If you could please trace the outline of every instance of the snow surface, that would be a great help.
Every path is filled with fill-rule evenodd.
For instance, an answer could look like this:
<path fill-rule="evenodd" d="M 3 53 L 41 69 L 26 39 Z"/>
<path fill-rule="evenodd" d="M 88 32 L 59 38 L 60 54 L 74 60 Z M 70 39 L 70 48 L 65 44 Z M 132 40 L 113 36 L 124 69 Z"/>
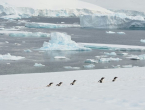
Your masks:
<path fill-rule="evenodd" d="M 4 18 L 9 19 L 14 19 L 27 18 L 33 16 L 42 16 L 55 17 L 59 17 L 63 16 L 65 17 L 80 16 L 85 14 L 102 13 L 114 13 L 110 11 L 101 7 L 85 2 L 77 0 L 54 0 L 50 1 L 46 0 L 25 0 L 25 4 L 22 0 L 1 0 L 0 3 L 0 14 L 8 15 L 9 16 L 4 16 Z"/>
<path fill-rule="evenodd" d="M 85 51 L 89 51 L 92 49 L 81 46 L 79 46 L 76 42 L 71 40 L 71 36 L 66 34 L 67 33 L 54 32 L 52 33 L 51 34 L 51 40 L 50 38 L 49 42 L 45 42 L 43 43 L 43 47 L 40 48 L 40 50 L 70 50 Z"/>
<path fill-rule="evenodd" d="M 60 24 L 46 23 L 37 23 L 33 22 L 31 23 L 27 23 L 26 22 L 25 27 L 32 28 L 61 28 L 74 27 L 80 27 L 80 25 L 74 24 Z"/>
<path fill-rule="evenodd" d="M 97 110 L 95 109 L 104 110 L 145 110 L 145 99 L 144 95 L 145 91 L 145 73 L 144 75 L 145 67 L 141 68 L 134 68 L 114 69 L 94 70 L 74 71 L 66 72 L 46 73 L 28 74 L 6 75 L 0 75 L 0 109 L 3 110 Z M 97 83 L 102 77 L 106 77 L 103 83 Z M 70 84 L 73 80 L 77 80 L 74 86 Z M 51 82 L 55 83 L 50 87 L 45 87 Z M 64 82 L 60 87 L 56 86 L 60 82 Z M 114 83 L 112 81 L 114 77 L 118 77 Z"/>
<path fill-rule="evenodd" d="M 112 29 L 116 28 L 114 29 L 121 28 L 145 28 L 145 21 L 143 17 L 141 16 L 128 16 L 125 14 L 116 13 L 114 14 L 100 14 L 88 15 L 84 15 L 80 17 L 80 23 L 81 27 L 94 28 L 99 28 Z M 112 32 L 107 32 L 110 33 L 114 33 Z"/>
<path fill-rule="evenodd" d="M 9 52 L 8 54 L 2 55 L 0 53 L 0 60 L 20 60 L 25 58 L 26 57 L 16 56 L 12 56 Z"/>

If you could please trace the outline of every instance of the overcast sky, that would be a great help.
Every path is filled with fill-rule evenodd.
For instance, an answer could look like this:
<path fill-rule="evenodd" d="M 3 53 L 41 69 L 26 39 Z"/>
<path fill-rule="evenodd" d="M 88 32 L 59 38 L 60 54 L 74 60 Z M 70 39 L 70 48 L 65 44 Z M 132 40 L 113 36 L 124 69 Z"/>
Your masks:
<path fill-rule="evenodd" d="M 101 6 L 108 9 L 118 9 L 133 10 L 141 11 L 145 12 L 145 0 L 83 0 L 81 1 L 85 1 L 96 4 L 97 5 Z"/>

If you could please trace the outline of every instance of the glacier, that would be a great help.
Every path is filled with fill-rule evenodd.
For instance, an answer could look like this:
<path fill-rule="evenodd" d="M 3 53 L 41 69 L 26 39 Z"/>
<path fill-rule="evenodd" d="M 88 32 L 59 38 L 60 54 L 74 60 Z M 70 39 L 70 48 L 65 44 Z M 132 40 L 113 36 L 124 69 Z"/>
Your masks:
<path fill-rule="evenodd" d="M 85 2 L 77 0 L 61 0 L 49 1 L 37 0 L 32 0 L 27 3 L 26 1 L 24 4 L 22 0 L 15 0 L 15 2 L 11 1 L 12 0 L 7 0 L 3 1 L 1 0 L 0 3 L 0 15 L 5 15 L 1 18 L 10 19 L 15 19 L 28 18 L 33 16 L 52 17 L 78 17 L 82 15 L 92 14 L 97 13 L 104 13 L 102 14 L 109 13 L 113 13 L 113 12 L 101 7 Z M 34 4 L 35 2 L 35 6 Z"/>
<path fill-rule="evenodd" d="M 0 53 L 0 60 L 20 60 L 25 58 L 26 57 L 16 56 L 12 56 L 9 52 L 8 54 L 2 55 Z"/>
<path fill-rule="evenodd" d="M 145 22 L 144 17 L 140 16 L 128 16 L 125 14 L 117 13 L 113 13 L 115 14 L 98 14 L 88 15 L 84 15 L 80 17 L 80 23 L 81 27 L 88 28 L 93 28 L 108 29 L 121 29 L 128 28 L 126 29 L 135 28 L 145 28 Z"/>
<path fill-rule="evenodd" d="M 80 27 L 80 25 L 74 24 L 60 24 L 46 23 L 39 23 L 33 22 L 31 23 L 27 23 L 26 22 L 25 27 L 30 28 L 60 28 L 73 27 Z"/>
<path fill-rule="evenodd" d="M 49 42 L 45 42 L 43 43 L 43 47 L 40 48 L 40 50 L 70 50 L 85 51 L 89 51 L 92 49 L 88 48 L 87 48 L 83 46 L 81 46 L 74 41 L 71 40 L 71 36 L 66 34 L 67 33 L 53 32 L 52 32 L 50 36 L 51 36 Z"/>

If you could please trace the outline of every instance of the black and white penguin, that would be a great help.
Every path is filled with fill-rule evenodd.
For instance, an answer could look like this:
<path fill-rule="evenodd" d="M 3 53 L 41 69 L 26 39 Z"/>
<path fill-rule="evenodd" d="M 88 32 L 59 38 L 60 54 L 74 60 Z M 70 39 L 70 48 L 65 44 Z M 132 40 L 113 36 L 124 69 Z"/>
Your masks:
<path fill-rule="evenodd" d="M 45 87 L 49 87 L 54 83 L 51 82 L 50 84 Z"/>
<path fill-rule="evenodd" d="M 102 80 L 106 77 L 103 77 L 97 82 L 102 83 L 104 81 Z"/>
<path fill-rule="evenodd" d="M 111 81 L 114 82 L 115 82 L 115 80 L 119 77 L 113 77 L 115 78 Z"/>
<path fill-rule="evenodd" d="M 77 81 L 75 80 L 71 83 L 69 84 L 71 85 L 75 85 L 73 84 Z"/>
<path fill-rule="evenodd" d="M 60 82 L 60 83 L 55 86 L 61 86 L 62 82 Z"/>

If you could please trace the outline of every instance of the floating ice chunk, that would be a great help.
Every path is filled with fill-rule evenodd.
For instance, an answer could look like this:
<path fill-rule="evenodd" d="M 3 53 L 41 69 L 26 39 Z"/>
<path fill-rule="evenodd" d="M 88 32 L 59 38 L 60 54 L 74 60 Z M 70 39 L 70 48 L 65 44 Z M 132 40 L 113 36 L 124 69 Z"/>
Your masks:
<path fill-rule="evenodd" d="M 16 43 L 13 44 L 19 46 L 22 44 Z"/>
<path fill-rule="evenodd" d="M 140 42 L 145 43 L 145 39 L 141 39 Z"/>
<path fill-rule="evenodd" d="M 118 61 L 123 60 L 119 58 L 115 58 L 109 57 L 111 58 L 103 58 L 99 59 L 99 62 L 105 63 L 106 62 L 114 61 Z"/>
<path fill-rule="evenodd" d="M 110 53 L 104 52 L 104 54 L 108 55 L 112 55 L 113 56 L 118 55 L 114 52 L 112 52 Z"/>
<path fill-rule="evenodd" d="M 120 68 L 120 65 L 115 66 L 113 65 L 111 66 L 114 68 Z"/>
<path fill-rule="evenodd" d="M 137 55 L 139 56 L 135 55 L 132 55 L 128 57 L 125 58 L 130 58 L 132 60 L 145 60 L 145 54 L 141 55 Z"/>
<path fill-rule="evenodd" d="M 86 58 L 85 63 L 97 63 L 99 62 L 93 59 L 87 59 Z"/>
<path fill-rule="evenodd" d="M 117 34 L 125 34 L 125 32 L 117 32 Z"/>
<path fill-rule="evenodd" d="M 6 28 L 0 28 L 0 30 L 4 30 Z"/>
<path fill-rule="evenodd" d="M 50 38 L 49 42 L 45 42 L 43 43 L 43 47 L 40 48 L 40 50 L 70 50 L 85 51 L 89 51 L 92 49 L 84 47 L 79 45 L 74 41 L 71 40 L 71 36 L 66 34 L 66 33 L 53 32 L 52 34 L 51 32 L 51 40 Z"/>
<path fill-rule="evenodd" d="M 117 32 L 110 31 L 106 31 L 106 33 L 111 34 L 115 34 Z"/>
<path fill-rule="evenodd" d="M 10 33 L 9 36 L 12 37 L 50 37 L 50 34 L 46 33 L 38 32 L 24 32 L 20 33 Z"/>
<path fill-rule="evenodd" d="M 34 66 L 37 67 L 41 67 L 46 66 L 41 64 L 42 63 L 35 63 Z"/>
<path fill-rule="evenodd" d="M 64 24 L 66 22 L 61 22 L 61 24 Z"/>
<path fill-rule="evenodd" d="M 9 52 L 8 54 L 2 55 L 0 53 L 0 60 L 20 60 L 25 58 L 26 57 L 16 56 L 12 56 Z"/>
<path fill-rule="evenodd" d="M 130 65 L 124 65 L 121 67 L 126 68 L 132 68 L 134 66 Z"/>
<path fill-rule="evenodd" d="M 125 56 L 129 54 L 127 53 L 117 53 L 117 55 L 121 55 Z"/>
<path fill-rule="evenodd" d="M 72 24 L 59 24 L 45 23 L 38 23 L 32 22 L 34 23 L 26 23 L 25 26 L 29 28 L 61 28 L 74 27 L 80 27 L 80 25 Z"/>
<path fill-rule="evenodd" d="M 33 52 L 29 49 L 23 51 L 29 53 L 31 52 Z"/>
<path fill-rule="evenodd" d="M 5 43 L 10 43 L 7 41 L 5 41 Z"/>
<path fill-rule="evenodd" d="M 64 56 L 56 56 L 53 58 L 58 59 L 68 59 Z"/>
<path fill-rule="evenodd" d="M 64 66 L 65 69 L 80 69 L 80 67 L 76 67 L 68 66 Z"/>
<path fill-rule="evenodd" d="M 94 68 L 96 66 L 94 64 L 90 64 L 88 65 L 83 65 L 84 68 L 89 69 Z"/>

